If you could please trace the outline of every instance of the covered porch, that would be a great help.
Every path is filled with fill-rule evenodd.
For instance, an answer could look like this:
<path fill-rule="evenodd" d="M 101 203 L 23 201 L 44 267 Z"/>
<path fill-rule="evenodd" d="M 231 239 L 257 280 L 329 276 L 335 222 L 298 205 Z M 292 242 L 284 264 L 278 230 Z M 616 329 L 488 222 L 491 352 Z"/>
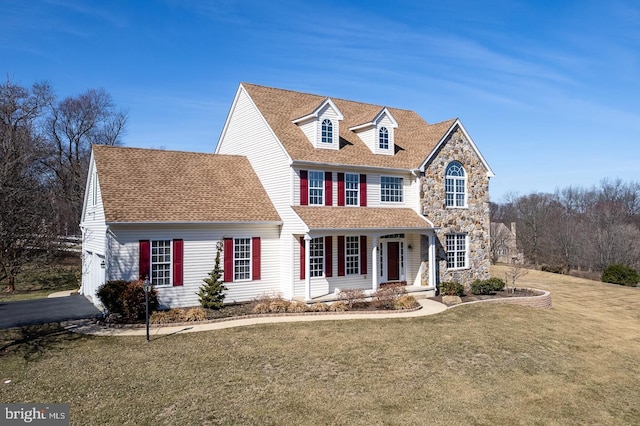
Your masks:
<path fill-rule="evenodd" d="M 300 207 L 294 209 L 308 227 L 307 233 L 295 235 L 299 259 L 293 293 L 295 299 L 307 301 L 333 300 L 342 289 L 361 289 L 372 295 L 385 283 L 403 283 L 409 292 L 413 292 L 419 297 L 434 294 L 436 286 L 436 269 L 429 265 L 436 265 L 436 238 L 434 229 L 431 223 L 411 209 L 397 208 Z"/>

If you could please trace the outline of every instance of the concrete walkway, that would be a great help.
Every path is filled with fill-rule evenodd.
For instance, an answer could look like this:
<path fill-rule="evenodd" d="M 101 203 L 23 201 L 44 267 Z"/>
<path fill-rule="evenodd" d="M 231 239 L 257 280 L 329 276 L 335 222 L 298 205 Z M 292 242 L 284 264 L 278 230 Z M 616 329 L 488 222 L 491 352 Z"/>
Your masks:
<path fill-rule="evenodd" d="M 438 302 L 428 299 L 418 299 L 422 309 L 406 312 L 390 312 L 360 313 L 356 312 L 348 313 L 333 313 L 314 315 L 261 316 L 257 317 L 223 321 L 174 326 L 150 326 L 150 337 L 163 335 L 216 330 L 260 324 L 266 324 L 296 322 L 325 321 L 366 319 L 388 319 L 420 317 L 435 314 L 447 310 L 447 306 Z M 105 327 L 88 321 L 75 322 L 65 326 L 69 331 L 100 336 L 146 336 L 146 330 L 144 326 L 139 328 L 128 327 L 120 328 Z"/>

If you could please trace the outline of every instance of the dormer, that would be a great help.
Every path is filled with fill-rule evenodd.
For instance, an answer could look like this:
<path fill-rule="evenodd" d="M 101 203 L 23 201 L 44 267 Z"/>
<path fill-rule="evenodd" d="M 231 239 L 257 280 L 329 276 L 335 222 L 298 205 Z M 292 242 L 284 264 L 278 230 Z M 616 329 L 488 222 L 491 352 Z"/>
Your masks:
<path fill-rule="evenodd" d="M 395 130 L 399 125 L 385 106 L 371 121 L 350 128 L 350 130 L 357 134 L 360 139 L 365 143 L 374 154 L 394 155 L 395 151 L 395 140 L 394 136 Z"/>
<path fill-rule="evenodd" d="M 339 122 L 343 119 L 343 115 L 332 100 L 327 98 L 309 114 L 293 120 L 294 124 L 298 125 L 315 148 L 338 150 L 340 146 L 339 141 Z"/>

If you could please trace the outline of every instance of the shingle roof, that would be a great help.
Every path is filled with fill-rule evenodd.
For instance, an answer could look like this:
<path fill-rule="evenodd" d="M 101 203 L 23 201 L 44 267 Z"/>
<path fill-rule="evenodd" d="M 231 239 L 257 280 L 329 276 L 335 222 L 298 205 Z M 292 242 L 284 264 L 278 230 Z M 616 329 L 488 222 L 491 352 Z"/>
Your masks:
<path fill-rule="evenodd" d="M 93 150 L 107 223 L 151 222 L 160 223 L 214 222 L 280 222 L 280 218 L 246 157 L 236 156 L 94 145 Z"/>
<path fill-rule="evenodd" d="M 423 229 L 433 227 L 427 221 L 410 208 L 387 208 L 365 207 L 335 207 L 313 206 L 292 206 L 295 212 L 311 230 L 344 229 Z"/>
<path fill-rule="evenodd" d="M 322 96 L 262 86 L 246 83 L 242 84 L 290 156 L 295 161 L 307 161 L 338 164 L 396 168 L 401 169 L 414 169 L 419 167 L 454 123 L 454 119 L 430 125 L 413 111 L 387 107 L 389 111 L 398 123 L 398 127 L 395 131 L 395 139 L 396 151 L 395 155 L 374 154 L 358 136 L 350 128 L 371 121 L 382 110 L 383 106 L 331 98 L 345 117 L 340 123 L 340 150 L 315 149 L 302 131 L 292 120 L 308 115 L 327 98 Z"/>

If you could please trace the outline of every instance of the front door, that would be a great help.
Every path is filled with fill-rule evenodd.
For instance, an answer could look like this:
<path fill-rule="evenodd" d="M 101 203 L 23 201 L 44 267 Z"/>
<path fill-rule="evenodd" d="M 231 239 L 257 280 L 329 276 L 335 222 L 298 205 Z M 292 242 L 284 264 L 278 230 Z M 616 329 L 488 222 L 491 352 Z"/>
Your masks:
<path fill-rule="evenodd" d="M 396 241 L 397 242 L 387 242 L 387 277 L 388 281 L 399 281 L 400 277 L 400 272 L 399 251 L 400 243 Z"/>

